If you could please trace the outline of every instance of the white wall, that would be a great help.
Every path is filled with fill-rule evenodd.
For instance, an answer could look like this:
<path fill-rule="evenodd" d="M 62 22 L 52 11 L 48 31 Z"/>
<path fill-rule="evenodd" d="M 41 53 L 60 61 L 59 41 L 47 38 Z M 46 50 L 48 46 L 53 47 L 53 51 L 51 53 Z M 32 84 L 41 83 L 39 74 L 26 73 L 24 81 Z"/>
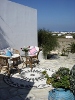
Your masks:
<path fill-rule="evenodd" d="M 37 40 L 37 10 L 23 5 L 21 5 L 17 3 L 12 2 L 7 0 L 0 0 L 0 28 L 2 32 L 0 33 L 4 38 L 4 39 L 7 43 L 10 46 L 17 49 L 21 51 L 21 49 L 20 48 L 24 46 L 35 45 L 37 46 L 38 45 Z"/>

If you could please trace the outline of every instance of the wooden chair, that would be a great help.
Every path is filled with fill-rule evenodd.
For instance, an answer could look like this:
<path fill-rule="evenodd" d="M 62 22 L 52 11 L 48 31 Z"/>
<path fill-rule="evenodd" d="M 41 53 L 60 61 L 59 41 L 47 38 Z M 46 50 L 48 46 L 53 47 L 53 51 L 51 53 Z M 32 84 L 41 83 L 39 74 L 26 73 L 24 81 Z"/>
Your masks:
<path fill-rule="evenodd" d="M 3 67 L 6 67 L 6 71 L 9 75 L 10 73 L 10 69 L 12 69 L 16 67 L 17 70 L 18 68 L 18 73 L 19 71 L 18 64 L 20 60 L 20 52 L 18 50 L 14 49 L 13 50 L 14 55 L 11 57 L 4 55 L 0 55 L 0 73 Z M 12 62 L 11 66 L 9 66 L 9 62 Z M 18 54 L 18 55 L 17 56 L 17 54 Z M 11 58 L 11 59 L 10 60 L 10 58 Z M 16 63 L 16 66 L 15 65 Z M 9 67 L 10 67 L 10 68 L 9 69 Z"/>
<path fill-rule="evenodd" d="M 13 53 L 15 54 L 19 54 L 20 56 L 20 54 L 19 50 L 15 49 L 13 49 Z"/>
<path fill-rule="evenodd" d="M 37 63 L 38 65 L 39 61 L 38 56 L 40 51 L 39 48 L 40 47 L 35 46 L 31 46 L 29 47 L 28 56 L 25 57 L 26 59 L 27 60 L 23 63 L 23 67 L 25 63 L 27 68 L 27 64 L 28 66 L 29 64 L 32 69 L 32 64 L 36 65 L 34 64 Z"/>
<path fill-rule="evenodd" d="M 19 50 L 15 49 L 13 49 L 13 55 L 12 58 L 14 66 L 16 62 L 17 66 L 20 62 L 21 64 L 21 58 Z"/>
<path fill-rule="evenodd" d="M 5 69 L 5 72 L 9 73 L 8 62 L 9 57 L 1 55 L 0 56 L 0 73 L 2 69 Z"/>
<path fill-rule="evenodd" d="M 13 59 L 8 59 L 8 66 L 9 70 L 8 71 L 9 77 L 13 71 L 11 70 L 16 70 L 19 74 L 20 72 L 20 68 L 19 70 L 18 65 L 15 66 L 13 62 Z"/>

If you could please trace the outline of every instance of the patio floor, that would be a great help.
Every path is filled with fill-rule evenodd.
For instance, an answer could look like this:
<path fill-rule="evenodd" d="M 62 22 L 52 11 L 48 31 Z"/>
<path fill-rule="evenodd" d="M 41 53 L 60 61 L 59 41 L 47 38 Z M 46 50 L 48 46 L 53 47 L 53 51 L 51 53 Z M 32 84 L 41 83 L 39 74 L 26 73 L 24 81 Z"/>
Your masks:
<path fill-rule="evenodd" d="M 40 89 L 31 87 L 32 88 L 22 88 L 24 89 L 13 87 L 5 83 L 3 79 L 4 75 L 4 71 L 1 71 L 0 76 L 0 100 L 48 100 L 48 93 L 52 88 L 52 86 Z M 36 69 L 37 67 L 44 68 L 48 68 L 52 70 L 58 70 L 58 68 L 62 67 L 66 67 L 71 69 L 74 65 L 75 63 L 75 54 L 71 55 L 67 56 L 69 57 L 60 57 L 57 59 L 53 59 L 49 60 L 51 59 L 46 60 L 44 59 L 40 59 L 40 64 L 38 65 L 36 65 Z M 21 65 L 20 63 L 19 68 L 22 68 L 22 64 Z"/>

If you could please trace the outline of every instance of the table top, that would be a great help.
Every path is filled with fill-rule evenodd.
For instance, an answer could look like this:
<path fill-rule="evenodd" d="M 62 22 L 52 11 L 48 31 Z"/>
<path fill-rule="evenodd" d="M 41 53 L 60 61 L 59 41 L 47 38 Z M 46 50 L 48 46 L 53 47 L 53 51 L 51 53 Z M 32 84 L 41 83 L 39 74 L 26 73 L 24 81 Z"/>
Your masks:
<path fill-rule="evenodd" d="M 1 58 L 16 58 L 20 57 L 20 55 L 16 55 L 18 54 L 12 56 L 0 55 Z"/>
<path fill-rule="evenodd" d="M 11 57 L 4 55 L 0 55 L 0 57 L 9 58 Z"/>

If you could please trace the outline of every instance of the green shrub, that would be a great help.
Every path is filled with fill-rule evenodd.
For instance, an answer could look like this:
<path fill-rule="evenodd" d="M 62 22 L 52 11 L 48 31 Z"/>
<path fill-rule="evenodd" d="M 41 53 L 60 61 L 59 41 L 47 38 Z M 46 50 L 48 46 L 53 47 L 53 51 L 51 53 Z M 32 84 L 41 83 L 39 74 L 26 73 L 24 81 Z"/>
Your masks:
<path fill-rule="evenodd" d="M 50 54 L 50 51 L 56 49 L 54 48 L 58 46 L 58 41 L 55 35 L 54 37 L 51 32 L 48 31 L 43 29 L 44 30 L 41 29 L 39 30 L 38 31 L 38 42 L 39 46 L 43 47 L 42 48 L 44 57 L 46 57 L 49 52 Z"/>
<path fill-rule="evenodd" d="M 46 75 L 46 71 L 45 70 L 41 73 L 44 75 Z"/>
<path fill-rule="evenodd" d="M 66 48 L 64 48 L 63 47 L 61 56 L 68 56 L 68 52 Z"/>
<path fill-rule="evenodd" d="M 68 45 L 71 46 L 69 48 L 71 52 L 71 53 L 75 53 L 75 43 L 73 41 L 72 43 Z"/>
<path fill-rule="evenodd" d="M 47 84 L 51 84 L 51 80 L 53 80 L 49 77 L 48 77 L 46 82 Z"/>
<path fill-rule="evenodd" d="M 52 79 L 51 83 L 52 81 L 52 86 L 55 88 L 62 88 L 69 89 L 70 87 L 70 83 L 69 78 L 70 80 L 70 73 L 69 75 L 70 71 L 68 68 L 60 67 L 62 68 L 59 68 L 57 72 L 52 75 Z"/>
<path fill-rule="evenodd" d="M 51 79 L 47 73 L 48 72 L 44 70 L 42 73 L 47 80 L 46 81 L 47 84 L 50 84 L 51 83 Z"/>
<path fill-rule="evenodd" d="M 75 96 L 75 65 L 74 65 L 71 70 L 70 73 L 70 88 L 74 94 Z"/>

